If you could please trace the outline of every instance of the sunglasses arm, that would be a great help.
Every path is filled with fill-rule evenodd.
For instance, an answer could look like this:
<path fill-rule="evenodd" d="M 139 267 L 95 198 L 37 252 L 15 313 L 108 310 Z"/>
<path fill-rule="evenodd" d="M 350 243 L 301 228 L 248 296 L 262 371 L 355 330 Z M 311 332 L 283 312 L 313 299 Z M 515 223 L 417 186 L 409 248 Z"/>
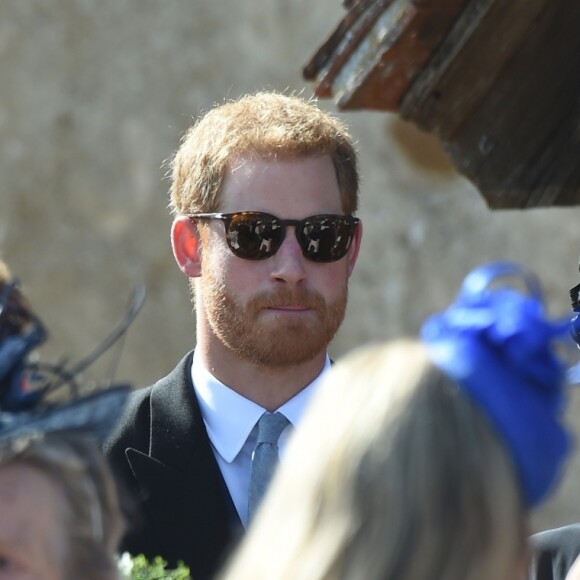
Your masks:
<path fill-rule="evenodd" d="M 350 277 L 354 271 L 358 256 L 362 240 L 363 228 L 362 220 L 360 220 L 355 230 L 352 243 L 350 248 L 347 254 L 348 266 L 348 276 Z"/>

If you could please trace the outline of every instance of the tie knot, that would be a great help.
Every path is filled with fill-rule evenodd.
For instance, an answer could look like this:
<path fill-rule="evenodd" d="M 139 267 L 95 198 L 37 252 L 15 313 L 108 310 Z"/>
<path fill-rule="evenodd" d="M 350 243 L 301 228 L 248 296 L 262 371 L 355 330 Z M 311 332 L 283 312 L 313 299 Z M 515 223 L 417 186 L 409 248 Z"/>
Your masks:
<path fill-rule="evenodd" d="M 281 413 L 278 412 L 273 414 L 265 413 L 261 416 L 258 422 L 258 435 L 257 444 L 263 443 L 276 444 L 282 432 L 289 423 L 288 419 Z"/>

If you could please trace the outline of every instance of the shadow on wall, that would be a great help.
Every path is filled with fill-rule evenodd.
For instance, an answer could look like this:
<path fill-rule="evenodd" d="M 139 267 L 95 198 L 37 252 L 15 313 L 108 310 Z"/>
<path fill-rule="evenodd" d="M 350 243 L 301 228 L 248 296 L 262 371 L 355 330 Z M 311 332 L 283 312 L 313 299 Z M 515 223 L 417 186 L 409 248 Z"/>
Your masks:
<path fill-rule="evenodd" d="M 457 171 L 436 137 L 420 130 L 413 124 L 396 117 L 389 126 L 390 137 L 394 140 L 406 157 L 409 163 L 418 170 L 446 179 L 451 179 L 457 176 Z"/>

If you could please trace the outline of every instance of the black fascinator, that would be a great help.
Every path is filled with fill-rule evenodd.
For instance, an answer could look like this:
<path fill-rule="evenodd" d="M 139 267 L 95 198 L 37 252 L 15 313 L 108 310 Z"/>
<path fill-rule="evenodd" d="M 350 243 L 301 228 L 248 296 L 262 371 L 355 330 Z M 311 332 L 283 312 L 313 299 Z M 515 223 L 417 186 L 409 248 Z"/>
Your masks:
<path fill-rule="evenodd" d="M 88 394 L 82 394 L 79 383 L 80 373 L 88 367 L 123 336 L 143 305 L 145 294 L 144 288 L 140 287 L 136 289 L 124 317 L 101 344 L 84 358 L 73 365 L 42 363 L 33 360 L 31 355 L 48 337 L 48 333 L 41 320 L 32 310 L 15 279 L 0 280 L 0 441 L 19 437 L 52 432 L 77 431 L 87 433 L 102 441 L 115 425 L 123 410 L 131 388 L 129 384 L 109 384 Z"/>

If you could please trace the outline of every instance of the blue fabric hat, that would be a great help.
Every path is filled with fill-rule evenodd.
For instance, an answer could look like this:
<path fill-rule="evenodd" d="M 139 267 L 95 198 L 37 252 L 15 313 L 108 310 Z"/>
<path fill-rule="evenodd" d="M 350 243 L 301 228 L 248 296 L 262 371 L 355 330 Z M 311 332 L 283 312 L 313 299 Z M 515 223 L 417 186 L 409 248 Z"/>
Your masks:
<path fill-rule="evenodd" d="M 520 265 L 509 262 L 496 262 L 478 268 L 467 276 L 455 301 L 449 308 L 428 318 L 422 327 L 421 336 L 428 349 L 432 362 L 463 389 L 487 416 L 505 442 L 512 456 L 518 473 L 526 503 L 530 507 L 535 506 L 545 498 L 557 478 L 570 448 L 570 438 L 562 423 L 562 417 L 565 399 L 566 366 L 556 352 L 556 342 L 569 336 L 569 320 L 550 320 L 545 311 L 541 288 L 536 278 Z M 491 283 L 506 276 L 523 280 L 528 293 L 506 285 L 492 288 Z"/>

